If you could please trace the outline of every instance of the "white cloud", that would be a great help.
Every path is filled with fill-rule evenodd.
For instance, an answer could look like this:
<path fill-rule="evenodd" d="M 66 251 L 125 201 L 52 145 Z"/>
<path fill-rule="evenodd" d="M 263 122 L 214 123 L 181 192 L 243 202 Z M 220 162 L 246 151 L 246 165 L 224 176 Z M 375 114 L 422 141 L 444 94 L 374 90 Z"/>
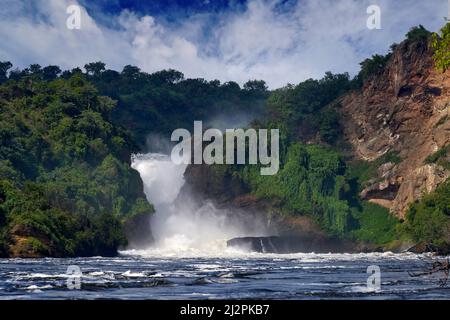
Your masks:
<path fill-rule="evenodd" d="M 66 0 L 35 0 L 31 6 L 27 0 L 17 1 L 3 0 L 0 4 L 0 60 L 9 60 L 19 67 L 24 67 L 32 63 L 59 65 L 63 68 L 70 68 L 94 61 L 102 60 L 111 68 L 120 70 L 125 64 L 133 64 L 150 73 L 165 68 L 179 69 L 189 77 L 200 77 L 225 81 L 232 80 L 242 83 L 249 79 L 265 79 L 272 88 L 283 86 L 288 82 L 297 83 L 309 77 L 321 77 L 325 71 L 356 73 L 361 60 L 375 53 L 386 51 L 391 43 L 400 41 L 411 26 L 422 24 L 434 31 L 444 24 L 443 16 L 447 13 L 447 0 L 301 0 L 287 9 L 276 0 L 250 0 L 245 10 L 232 10 L 215 17 L 210 14 L 199 14 L 174 25 L 164 23 L 151 16 L 145 16 L 125 10 L 119 15 L 110 17 L 120 28 L 115 29 L 99 24 L 83 9 L 81 30 L 70 30 L 66 28 L 66 7 L 77 2 Z M 378 4 L 382 10 L 382 30 L 367 30 L 366 25 L 366 8 L 371 4 Z"/>

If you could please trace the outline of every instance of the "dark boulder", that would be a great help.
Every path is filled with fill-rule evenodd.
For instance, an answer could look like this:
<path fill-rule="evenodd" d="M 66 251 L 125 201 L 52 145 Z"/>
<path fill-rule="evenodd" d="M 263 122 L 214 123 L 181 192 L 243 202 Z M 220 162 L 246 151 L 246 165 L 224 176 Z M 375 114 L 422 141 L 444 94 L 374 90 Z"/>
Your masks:
<path fill-rule="evenodd" d="M 308 253 L 312 252 L 319 253 L 344 253 L 355 252 L 354 245 L 350 242 L 338 239 L 323 239 L 311 237 L 291 236 L 272 236 L 268 237 L 250 237 L 234 238 L 226 242 L 228 247 L 233 247 L 240 248 L 256 252 L 267 253 L 277 253 L 281 254 L 294 253 Z"/>

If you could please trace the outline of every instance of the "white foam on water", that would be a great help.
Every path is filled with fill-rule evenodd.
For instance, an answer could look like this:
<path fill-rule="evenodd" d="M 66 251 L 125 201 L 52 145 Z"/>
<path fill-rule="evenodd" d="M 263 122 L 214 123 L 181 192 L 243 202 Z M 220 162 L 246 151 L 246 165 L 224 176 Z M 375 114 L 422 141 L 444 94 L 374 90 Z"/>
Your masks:
<path fill-rule="evenodd" d="M 35 285 L 31 285 L 26 288 L 28 290 L 43 289 L 49 289 L 54 287 L 51 285 L 47 285 L 39 286 Z"/>
<path fill-rule="evenodd" d="M 227 248 L 226 241 L 234 237 L 251 236 L 266 236 L 264 228 L 255 222 L 254 230 L 245 229 L 241 224 L 227 220 L 227 211 L 215 208 L 211 202 L 205 202 L 200 207 L 188 199 L 181 202 L 176 200 L 185 183 L 184 175 L 187 165 L 183 164 L 179 165 L 172 162 L 169 156 L 155 153 L 137 154 L 132 156 L 132 167 L 138 171 L 144 183 L 144 191 L 148 200 L 155 206 L 156 212 L 151 219 L 151 227 L 155 242 L 145 249 L 132 249 L 121 251 L 120 254 L 124 256 L 140 256 L 148 258 L 165 258 L 169 259 L 182 258 L 222 258 L 296 260 L 303 263 L 335 260 L 340 261 L 366 260 L 370 261 L 382 258 L 392 258 L 398 260 L 407 260 L 418 256 L 412 253 L 395 254 L 391 252 L 377 253 L 362 253 L 352 254 L 348 253 L 336 254 L 297 253 L 293 254 L 277 254 L 250 252 L 244 248 Z"/>
<path fill-rule="evenodd" d="M 227 217 L 227 211 L 216 208 L 211 202 L 206 201 L 200 206 L 189 199 L 185 199 L 182 203 L 175 201 L 184 185 L 184 175 L 187 165 L 173 163 L 169 156 L 161 154 L 137 154 L 132 156 L 132 167 L 139 172 L 144 184 L 144 190 L 148 201 L 155 206 L 156 212 L 151 219 L 151 227 L 155 242 L 145 250 L 126 250 L 121 253 L 127 255 L 159 256 L 176 257 L 187 257 L 210 256 L 235 253 L 237 249 L 231 250 L 227 248 L 226 241 L 235 237 L 253 235 L 265 235 L 257 231 L 246 230 L 239 222 L 231 222 Z M 263 229 L 258 226 L 255 221 L 255 229 Z"/>
<path fill-rule="evenodd" d="M 130 270 L 125 271 L 127 272 L 122 273 L 122 276 L 130 278 L 133 278 L 146 277 L 146 274 L 141 272 L 133 272 Z"/>
<path fill-rule="evenodd" d="M 70 276 L 69 274 L 53 274 L 35 273 L 31 273 L 33 274 L 29 274 L 21 276 L 21 277 L 26 278 L 43 278 L 41 279 L 50 278 L 66 278 Z"/>

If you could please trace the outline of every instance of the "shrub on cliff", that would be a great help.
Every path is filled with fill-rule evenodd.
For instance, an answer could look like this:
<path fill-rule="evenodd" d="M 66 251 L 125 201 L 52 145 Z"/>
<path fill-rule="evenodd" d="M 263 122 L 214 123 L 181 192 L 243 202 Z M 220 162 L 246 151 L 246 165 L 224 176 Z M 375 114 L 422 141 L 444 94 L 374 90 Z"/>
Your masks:
<path fill-rule="evenodd" d="M 447 23 L 441 30 L 441 35 L 434 33 L 433 36 L 432 45 L 435 51 L 434 54 L 434 58 L 437 68 L 445 72 L 450 66 L 450 23 Z"/>
<path fill-rule="evenodd" d="M 339 154 L 327 148 L 315 145 L 305 145 L 296 143 L 289 146 L 287 153 L 283 158 L 283 162 L 280 170 L 276 176 L 260 176 L 257 166 L 246 166 L 240 169 L 240 176 L 256 196 L 266 199 L 286 213 L 294 213 L 313 216 L 326 230 L 335 235 L 342 235 L 347 231 L 349 226 L 350 212 L 348 204 L 343 195 L 347 186 L 344 176 L 345 166 Z"/>
<path fill-rule="evenodd" d="M 393 53 L 389 53 L 385 55 L 374 54 L 371 58 L 366 59 L 360 63 L 361 69 L 357 76 L 353 80 L 353 86 L 360 89 L 366 80 L 373 76 L 379 75 L 384 69 L 392 54 Z"/>
<path fill-rule="evenodd" d="M 399 224 L 397 218 L 390 214 L 388 209 L 372 203 L 364 202 L 362 205 L 362 211 L 354 211 L 354 217 L 358 222 L 358 226 L 351 234 L 358 240 L 366 241 L 382 245 L 387 244 L 397 239 L 397 233 L 396 229 Z"/>
<path fill-rule="evenodd" d="M 450 163 L 449 159 L 450 153 L 450 144 L 449 144 L 432 154 L 427 157 L 424 162 L 427 164 L 436 164 L 441 166 L 449 170 L 450 170 Z"/>
<path fill-rule="evenodd" d="M 407 214 L 407 223 L 405 227 L 407 232 L 411 234 L 415 241 L 422 241 L 439 246 L 446 245 L 450 245 L 450 179 L 437 188 L 435 192 L 424 196 L 421 200 L 411 205 Z"/>
<path fill-rule="evenodd" d="M 413 42 L 416 41 L 420 41 L 427 40 L 432 34 L 431 32 L 426 29 L 423 25 L 419 25 L 419 26 L 412 27 L 406 35 L 406 39 L 409 41 Z"/>

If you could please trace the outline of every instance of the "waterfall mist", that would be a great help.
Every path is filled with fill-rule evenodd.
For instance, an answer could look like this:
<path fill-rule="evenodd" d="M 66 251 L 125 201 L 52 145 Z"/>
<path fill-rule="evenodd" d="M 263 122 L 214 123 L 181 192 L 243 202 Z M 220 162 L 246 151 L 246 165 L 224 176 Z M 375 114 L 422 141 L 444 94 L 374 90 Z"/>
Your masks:
<path fill-rule="evenodd" d="M 226 241 L 234 237 L 263 235 L 267 234 L 265 222 L 252 216 L 230 211 L 226 209 L 217 209 L 212 202 L 200 200 L 185 195 L 178 197 L 184 185 L 184 175 L 187 165 L 178 165 L 173 163 L 169 156 L 156 153 L 134 155 L 132 159 L 132 167 L 139 172 L 144 184 L 144 191 L 148 200 L 155 206 L 156 212 L 151 219 L 151 226 L 155 242 L 149 246 L 148 251 L 152 253 L 175 254 L 216 254 L 226 250 Z"/>

